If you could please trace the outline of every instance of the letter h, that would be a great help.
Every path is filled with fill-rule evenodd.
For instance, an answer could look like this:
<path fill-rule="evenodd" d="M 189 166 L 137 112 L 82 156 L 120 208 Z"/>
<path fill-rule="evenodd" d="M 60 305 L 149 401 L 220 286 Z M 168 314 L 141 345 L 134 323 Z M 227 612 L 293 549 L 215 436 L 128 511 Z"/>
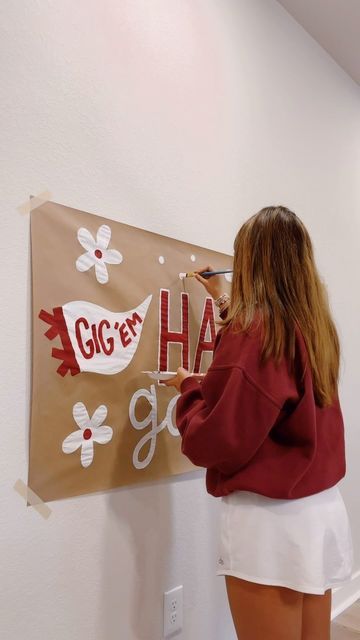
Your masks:
<path fill-rule="evenodd" d="M 177 343 L 182 345 L 182 366 L 189 371 L 189 295 L 185 292 L 181 292 L 181 332 L 169 331 L 169 318 L 170 298 L 169 300 L 170 291 L 167 289 L 160 289 L 159 312 L 159 326 L 160 330 L 159 341 L 158 367 L 159 371 L 168 371 L 169 343 Z"/>

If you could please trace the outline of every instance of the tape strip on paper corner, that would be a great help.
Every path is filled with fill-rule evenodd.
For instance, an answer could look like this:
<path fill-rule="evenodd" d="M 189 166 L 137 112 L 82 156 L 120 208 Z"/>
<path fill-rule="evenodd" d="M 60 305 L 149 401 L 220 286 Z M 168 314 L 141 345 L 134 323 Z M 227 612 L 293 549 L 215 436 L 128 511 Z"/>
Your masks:
<path fill-rule="evenodd" d="M 39 512 L 42 517 L 46 519 L 50 516 L 52 511 L 48 505 L 34 492 L 19 478 L 14 485 L 14 490 L 26 500 L 26 502 Z"/>
<path fill-rule="evenodd" d="M 30 199 L 17 207 L 17 210 L 22 214 L 26 214 L 50 200 L 51 200 L 52 195 L 49 191 L 45 191 L 36 196 L 30 196 Z"/>

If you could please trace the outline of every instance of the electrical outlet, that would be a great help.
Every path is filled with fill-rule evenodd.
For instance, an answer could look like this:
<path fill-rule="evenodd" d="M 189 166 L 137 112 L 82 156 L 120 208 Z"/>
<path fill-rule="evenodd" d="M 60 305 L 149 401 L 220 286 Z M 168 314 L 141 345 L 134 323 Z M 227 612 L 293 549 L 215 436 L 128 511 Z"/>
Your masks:
<path fill-rule="evenodd" d="M 182 630 L 183 622 L 183 587 L 182 585 L 164 593 L 164 637 L 166 638 L 170 635 Z"/>

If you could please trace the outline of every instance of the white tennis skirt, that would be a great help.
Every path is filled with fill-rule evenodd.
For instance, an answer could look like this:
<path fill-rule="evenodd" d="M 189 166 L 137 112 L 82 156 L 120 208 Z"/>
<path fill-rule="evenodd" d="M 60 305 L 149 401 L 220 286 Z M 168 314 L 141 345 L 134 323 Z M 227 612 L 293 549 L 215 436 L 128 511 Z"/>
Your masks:
<path fill-rule="evenodd" d="M 216 575 L 230 575 L 261 584 L 284 586 L 304 593 L 323 594 L 327 589 L 338 586 L 351 578 L 354 557 L 352 536 L 347 510 L 338 486 L 336 485 L 326 490 L 298 499 L 276 499 L 247 491 L 236 491 L 221 497 L 219 555 Z"/>

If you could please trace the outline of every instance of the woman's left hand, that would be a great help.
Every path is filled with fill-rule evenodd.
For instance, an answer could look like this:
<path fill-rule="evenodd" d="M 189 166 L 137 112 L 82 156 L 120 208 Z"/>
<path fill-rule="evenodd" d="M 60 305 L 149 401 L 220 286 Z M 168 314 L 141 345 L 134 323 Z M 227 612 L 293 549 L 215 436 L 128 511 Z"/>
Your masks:
<path fill-rule="evenodd" d="M 180 391 L 180 386 L 183 380 L 188 377 L 191 377 L 192 374 L 188 371 L 182 367 L 177 368 L 177 373 L 174 377 L 167 380 L 164 380 L 161 382 L 167 386 L 172 386 L 176 387 L 177 390 Z"/>

